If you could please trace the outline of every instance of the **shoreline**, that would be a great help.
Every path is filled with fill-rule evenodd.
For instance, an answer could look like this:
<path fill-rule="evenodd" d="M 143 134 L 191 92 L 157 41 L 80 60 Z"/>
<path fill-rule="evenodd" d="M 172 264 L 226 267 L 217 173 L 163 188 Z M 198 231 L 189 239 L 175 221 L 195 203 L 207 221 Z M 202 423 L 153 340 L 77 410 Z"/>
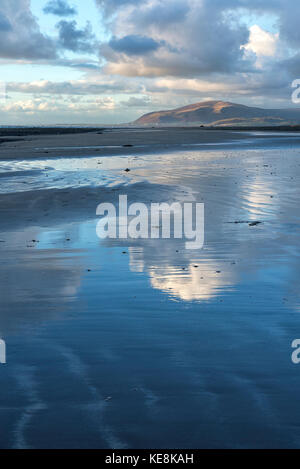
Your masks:
<path fill-rule="evenodd" d="M 300 134 L 295 133 L 288 135 L 278 132 L 277 136 L 270 132 L 261 132 L 255 135 L 248 131 L 242 131 L 190 128 L 176 128 L 165 128 L 145 129 L 141 128 L 99 129 L 63 129 L 63 134 L 60 129 L 49 129 L 54 133 L 44 134 L 45 129 L 38 129 L 42 133 L 30 134 L 34 130 L 22 129 L 23 135 L 16 136 L 12 130 L 9 137 L 2 137 L 0 129 L 0 160 L 17 160 L 58 158 L 62 157 L 117 156 L 125 156 L 169 151 L 188 150 L 189 146 L 193 150 L 209 149 L 236 148 L 239 143 L 242 147 L 261 146 L 270 143 L 270 136 L 275 146 L 281 145 L 300 144 Z"/>

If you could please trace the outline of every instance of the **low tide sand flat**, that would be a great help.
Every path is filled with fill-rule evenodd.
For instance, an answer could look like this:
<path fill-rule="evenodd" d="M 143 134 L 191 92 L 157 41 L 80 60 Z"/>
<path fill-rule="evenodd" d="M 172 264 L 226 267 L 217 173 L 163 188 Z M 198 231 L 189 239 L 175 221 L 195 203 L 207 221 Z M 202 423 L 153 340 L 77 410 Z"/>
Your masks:
<path fill-rule="evenodd" d="M 300 449 L 300 211 L 300 1 L 291 0 L 0 0 L 0 449 L 98 449 L 99 462 L 139 468 L 147 464 L 203 464 L 203 456 L 225 455 L 248 456 L 248 452 L 219 452 L 223 449 Z"/>
<path fill-rule="evenodd" d="M 206 146 L 235 145 L 245 145 L 249 143 L 257 145 L 264 145 L 266 140 L 271 136 L 273 141 L 278 140 L 278 145 L 288 143 L 281 137 L 285 136 L 289 141 L 300 138 L 297 132 L 286 132 L 286 128 L 281 132 L 259 132 L 260 128 L 252 127 L 246 131 L 241 130 L 237 131 L 222 129 L 204 129 L 197 127 L 186 128 L 160 127 L 153 129 L 145 127 L 125 127 L 123 128 L 90 129 L 82 133 L 81 128 L 73 129 L 73 133 L 63 133 L 59 128 L 59 135 L 52 129 L 53 134 L 49 135 L 43 128 L 26 129 L 22 131 L 22 135 L 18 136 L 19 129 L 9 129 L 9 137 L 2 136 L 0 130 L 0 140 L 4 140 L 0 147 L 0 159 L 28 159 L 70 156 L 87 156 L 94 155 L 105 156 L 139 154 L 172 149 L 189 148 L 195 146 L 206 148 Z M 255 140 L 253 135 L 256 131 Z"/>
<path fill-rule="evenodd" d="M 198 129 L 163 129 L 150 132 L 139 129 L 108 129 L 100 135 L 96 132 L 82 134 L 22 136 L 23 141 L 0 145 L 0 292 L 1 300 L 0 335 L 6 341 L 7 365 L 1 365 L 0 418 L 5 428 L 0 445 L 7 448 L 167 448 L 296 447 L 299 440 L 298 421 L 299 405 L 294 392 L 300 385 L 300 373 L 290 359 L 290 341 L 300 329 L 299 267 L 299 229 L 300 140 L 298 136 L 202 131 Z M 116 202 L 124 192 L 132 202 L 150 202 L 195 200 L 205 203 L 205 245 L 201 251 L 187 251 L 180 239 L 99 240 L 96 234 L 96 206 L 103 201 Z M 94 151 L 97 145 L 101 146 L 100 154 Z"/>

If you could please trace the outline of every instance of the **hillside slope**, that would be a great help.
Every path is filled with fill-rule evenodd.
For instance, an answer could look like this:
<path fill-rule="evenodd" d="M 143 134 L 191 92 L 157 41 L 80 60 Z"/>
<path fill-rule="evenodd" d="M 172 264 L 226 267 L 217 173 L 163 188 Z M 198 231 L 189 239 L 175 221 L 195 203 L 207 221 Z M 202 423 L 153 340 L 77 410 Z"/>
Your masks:
<path fill-rule="evenodd" d="M 217 125 L 223 126 L 230 125 L 256 125 L 254 126 L 266 125 L 300 124 L 300 109 L 266 109 L 255 107 L 251 107 L 234 103 L 221 101 L 208 101 L 197 103 L 172 110 L 168 110 L 153 112 L 144 115 L 135 121 L 134 124 L 141 125 Z"/>

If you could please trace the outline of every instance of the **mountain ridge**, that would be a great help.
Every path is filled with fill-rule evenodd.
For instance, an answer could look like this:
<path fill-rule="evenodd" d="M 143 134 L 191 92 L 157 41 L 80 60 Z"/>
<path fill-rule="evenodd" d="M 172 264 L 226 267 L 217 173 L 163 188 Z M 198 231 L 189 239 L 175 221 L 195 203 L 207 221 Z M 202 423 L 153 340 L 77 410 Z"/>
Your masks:
<path fill-rule="evenodd" d="M 218 100 L 212 101 L 211 100 L 191 104 L 173 109 L 150 112 L 137 119 L 133 124 L 140 125 L 196 125 L 227 126 L 231 125 L 240 126 L 244 126 L 253 125 L 257 126 L 270 125 L 295 125 L 300 124 L 300 109 L 267 109 Z"/>

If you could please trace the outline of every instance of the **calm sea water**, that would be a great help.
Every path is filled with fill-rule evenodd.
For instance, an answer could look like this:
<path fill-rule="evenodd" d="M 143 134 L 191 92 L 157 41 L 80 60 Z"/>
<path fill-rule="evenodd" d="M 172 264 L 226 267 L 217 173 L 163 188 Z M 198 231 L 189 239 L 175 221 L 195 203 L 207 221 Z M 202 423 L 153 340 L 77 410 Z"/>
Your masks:
<path fill-rule="evenodd" d="M 269 149 L 178 152 L 128 158 L 89 158 L 24 162 L 0 162 L 0 253 L 0 336 L 7 344 L 7 365 L 0 365 L 0 448 L 203 448 L 300 447 L 300 406 L 298 398 L 300 367 L 291 362 L 291 341 L 300 337 L 299 255 L 300 243 L 299 195 L 300 189 L 300 147 Z M 205 247 L 198 251 L 187 251 L 181 240 L 100 241 L 96 235 L 96 216 L 84 211 L 85 205 L 95 213 L 97 203 L 124 193 L 140 202 L 192 195 L 205 204 Z M 7 193 L 18 193 L 16 202 L 23 209 L 16 212 L 14 204 L 8 204 Z M 262 221 L 258 226 L 250 227 L 248 221 Z M 129 166 L 132 171 L 126 175 L 123 170 Z"/>

